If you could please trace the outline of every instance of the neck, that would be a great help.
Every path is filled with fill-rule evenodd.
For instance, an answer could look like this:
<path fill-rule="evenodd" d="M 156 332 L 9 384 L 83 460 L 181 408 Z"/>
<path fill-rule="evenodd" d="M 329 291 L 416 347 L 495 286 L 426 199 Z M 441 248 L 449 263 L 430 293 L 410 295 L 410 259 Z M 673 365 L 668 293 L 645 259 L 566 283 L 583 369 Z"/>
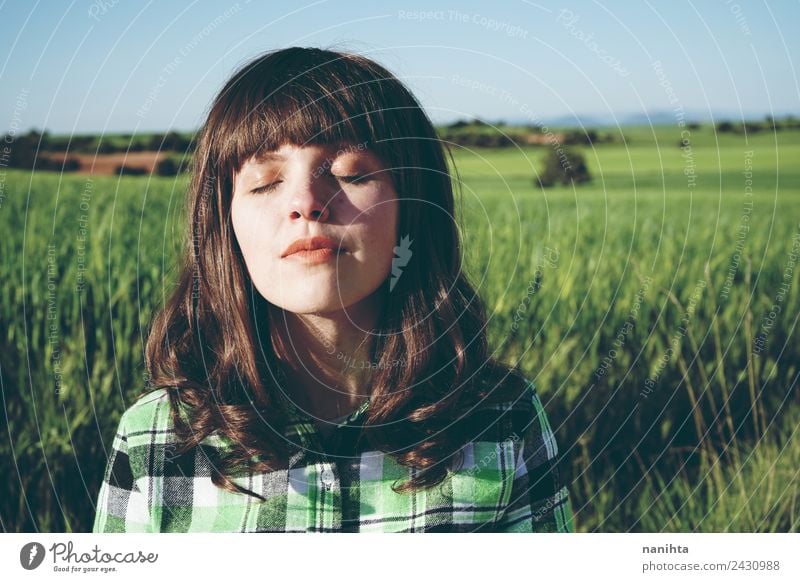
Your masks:
<path fill-rule="evenodd" d="M 370 396 L 371 356 L 376 325 L 383 306 L 376 293 L 354 305 L 334 312 L 298 314 L 272 306 L 270 313 L 270 329 L 276 353 L 289 382 L 286 388 L 289 395 L 299 406 L 315 417 L 327 420 L 339 417 L 359 407 Z"/>

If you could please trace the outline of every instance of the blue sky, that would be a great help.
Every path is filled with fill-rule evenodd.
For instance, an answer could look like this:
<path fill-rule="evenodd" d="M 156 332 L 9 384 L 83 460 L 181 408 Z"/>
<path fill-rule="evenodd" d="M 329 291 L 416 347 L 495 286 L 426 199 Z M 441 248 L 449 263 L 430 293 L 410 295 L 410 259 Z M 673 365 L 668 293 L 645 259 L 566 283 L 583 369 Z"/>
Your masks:
<path fill-rule="evenodd" d="M 342 1 L 290 2 L 223 1 L 135 2 L 130 0 L 54 1 L 0 3 L 0 132 L 16 125 L 21 132 L 33 127 L 57 133 L 131 132 L 194 129 L 199 125 L 214 94 L 238 65 L 264 50 L 296 45 L 343 49 L 362 53 L 382 63 L 408 84 L 436 123 L 469 117 L 523 121 L 590 116 L 613 123 L 635 113 L 672 111 L 676 107 L 707 117 L 800 113 L 800 41 L 795 31 L 800 18 L 800 2 L 794 1 L 583 1 L 553 3 L 518 0 L 499 2 L 405 2 L 386 4 Z"/>

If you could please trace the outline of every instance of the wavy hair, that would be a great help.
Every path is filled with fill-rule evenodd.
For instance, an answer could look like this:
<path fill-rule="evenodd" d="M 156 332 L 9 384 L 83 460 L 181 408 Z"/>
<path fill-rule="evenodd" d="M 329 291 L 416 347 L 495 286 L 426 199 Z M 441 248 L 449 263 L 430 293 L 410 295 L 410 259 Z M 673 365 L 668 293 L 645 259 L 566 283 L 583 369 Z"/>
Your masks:
<path fill-rule="evenodd" d="M 287 468 L 286 409 L 279 378 L 280 343 L 269 320 L 270 307 L 252 284 L 232 228 L 230 215 L 234 175 L 254 153 L 288 144 L 366 144 L 391 172 L 399 201 L 398 232 L 414 242 L 414 254 L 392 289 L 388 279 L 378 292 L 385 293 L 386 303 L 372 349 L 371 395 L 361 435 L 375 448 L 393 456 L 399 464 L 417 469 L 410 480 L 394 489 L 404 493 L 440 483 L 462 458 L 459 449 L 475 435 L 467 419 L 480 403 L 520 398 L 526 382 L 517 368 L 504 365 L 488 355 L 485 307 L 462 271 L 461 243 L 455 219 L 453 187 L 447 163 L 449 149 L 437 137 L 433 125 L 409 90 L 385 68 L 365 56 L 315 48 L 295 47 L 264 53 L 238 69 L 219 92 L 197 137 L 187 203 L 188 231 L 176 288 L 152 324 L 145 351 L 151 389 L 167 388 L 180 452 L 187 451 L 215 432 L 232 444 L 219 461 L 212 481 L 228 490 L 263 498 L 230 480 L 238 469 L 265 471 Z"/>

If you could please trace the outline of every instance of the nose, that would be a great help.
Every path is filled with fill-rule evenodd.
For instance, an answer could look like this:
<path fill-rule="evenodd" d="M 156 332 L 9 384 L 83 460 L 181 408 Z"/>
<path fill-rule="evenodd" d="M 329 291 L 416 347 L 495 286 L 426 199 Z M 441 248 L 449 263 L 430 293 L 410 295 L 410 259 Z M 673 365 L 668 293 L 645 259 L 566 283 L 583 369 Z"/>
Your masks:
<path fill-rule="evenodd" d="M 324 191 L 325 189 L 321 183 L 309 178 L 302 185 L 298 185 L 291 200 L 290 215 L 291 220 L 296 220 L 302 217 L 308 220 L 324 222 L 328 220 L 330 215 L 330 209 L 329 198 Z"/>

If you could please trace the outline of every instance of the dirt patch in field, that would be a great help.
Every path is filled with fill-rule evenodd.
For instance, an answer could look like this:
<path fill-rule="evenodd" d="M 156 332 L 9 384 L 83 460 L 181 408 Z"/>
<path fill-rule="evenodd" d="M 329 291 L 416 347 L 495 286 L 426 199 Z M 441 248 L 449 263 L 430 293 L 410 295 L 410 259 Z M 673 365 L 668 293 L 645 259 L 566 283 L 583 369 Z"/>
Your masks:
<path fill-rule="evenodd" d="M 558 133 L 550 135 L 539 133 L 530 133 L 523 136 L 523 143 L 531 145 L 541 145 L 558 144 L 563 143 L 565 136 L 563 133 Z"/>
<path fill-rule="evenodd" d="M 117 175 L 120 166 L 125 166 L 130 169 L 138 169 L 145 173 L 153 173 L 158 162 L 165 156 L 165 152 L 151 151 L 104 154 L 93 155 L 85 154 L 46 153 L 41 155 L 54 162 L 63 163 L 65 157 L 77 160 L 80 166 L 75 172 L 79 174 L 108 175 Z"/>

